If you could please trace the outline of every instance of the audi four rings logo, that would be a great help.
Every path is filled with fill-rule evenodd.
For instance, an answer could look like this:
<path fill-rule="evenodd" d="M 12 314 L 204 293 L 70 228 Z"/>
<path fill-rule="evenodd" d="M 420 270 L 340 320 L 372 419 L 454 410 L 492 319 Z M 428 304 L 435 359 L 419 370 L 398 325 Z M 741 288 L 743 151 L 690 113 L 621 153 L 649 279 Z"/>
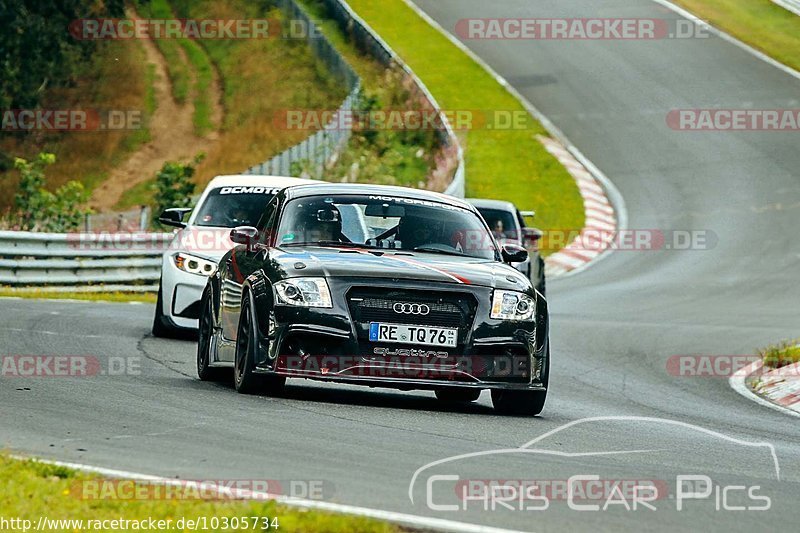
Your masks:
<path fill-rule="evenodd" d="M 423 304 L 399 303 L 394 303 L 393 310 L 397 313 L 409 314 L 418 315 L 425 315 L 429 314 L 430 310 L 430 306 Z"/>

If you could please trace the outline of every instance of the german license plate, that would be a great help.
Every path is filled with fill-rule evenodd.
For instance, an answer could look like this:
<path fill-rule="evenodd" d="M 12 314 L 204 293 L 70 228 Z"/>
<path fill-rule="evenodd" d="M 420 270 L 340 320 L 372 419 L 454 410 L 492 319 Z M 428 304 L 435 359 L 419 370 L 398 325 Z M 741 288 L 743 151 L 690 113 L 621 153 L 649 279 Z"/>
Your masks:
<path fill-rule="evenodd" d="M 369 337 L 370 341 L 379 342 L 414 344 L 420 345 L 454 347 L 457 345 L 457 328 L 450 328 L 423 326 L 370 322 Z"/>

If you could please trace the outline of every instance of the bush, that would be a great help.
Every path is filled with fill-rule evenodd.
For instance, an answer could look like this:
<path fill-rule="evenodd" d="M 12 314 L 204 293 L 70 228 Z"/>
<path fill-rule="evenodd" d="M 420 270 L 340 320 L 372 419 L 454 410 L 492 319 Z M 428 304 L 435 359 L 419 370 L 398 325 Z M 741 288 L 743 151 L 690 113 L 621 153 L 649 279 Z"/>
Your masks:
<path fill-rule="evenodd" d="M 154 220 L 157 220 L 163 210 L 170 208 L 192 207 L 193 197 L 195 186 L 192 178 L 196 170 L 196 166 L 203 160 L 205 154 L 198 154 L 191 163 L 166 162 L 156 176 L 156 192 L 155 196 L 156 208 L 153 212 Z"/>
<path fill-rule="evenodd" d="M 56 161 L 53 153 L 40 153 L 34 161 L 30 162 L 22 158 L 15 158 L 14 166 L 20 173 L 19 190 L 15 196 L 15 207 L 16 213 L 11 215 L 11 225 L 23 231 L 68 232 L 79 228 L 86 215 L 90 213 L 90 209 L 82 207 L 88 200 L 89 196 L 80 182 L 71 180 L 59 188 L 54 193 L 46 190 L 45 168 Z"/>
<path fill-rule="evenodd" d="M 759 355 L 763 358 L 764 365 L 771 368 L 776 368 L 800 362 L 800 339 L 786 340 L 774 345 L 771 345 L 759 351 Z"/>

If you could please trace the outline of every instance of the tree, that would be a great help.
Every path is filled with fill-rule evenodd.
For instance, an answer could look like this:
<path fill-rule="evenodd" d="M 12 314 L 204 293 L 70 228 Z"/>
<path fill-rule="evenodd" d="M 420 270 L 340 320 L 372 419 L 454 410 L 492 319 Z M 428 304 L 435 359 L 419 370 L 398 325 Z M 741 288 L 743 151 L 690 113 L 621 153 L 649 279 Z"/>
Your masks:
<path fill-rule="evenodd" d="M 49 86 L 69 85 L 78 71 L 101 43 L 99 41 L 78 39 L 67 30 L 73 24 L 82 19 L 103 17 L 114 18 L 124 17 L 124 0 L 107 0 L 103 2 L 92 0 L 0 0 L 0 18 L 3 22 L 3 30 L 0 34 L 0 108 L 29 108 L 37 105 L 44 89 Z"/>
<path fill-rule="evenodd" d="M 176 162 L 166 162 L 156 176 L 156 189 L 155 200 L 157 208 L 153 213 L 156 220 L 163 210 L 175 207 L 192 207 L 192 196 L 195 190 L 195 185 L 192 178 L 196 170 L 196 166 L 205 158 L 204 154 L 198 154 L 190 163 L 184 164 Z"/>
<path fill-rule="evenodd" d="M 16 225 L 23 231 L 65 232 L 77 229 L 85 217 L 91 210 L 82 206 L 88 201 L 89 196 L 80 182 L 72 180 L 59 188 L 53 193 L 45 189 L 45 168 L 55 162 L 55 154 L 42 152 L 31 162 L 21 158 L 15 158 L 14 166 L 20 173 L 19 189 L 15 197 L 16 215 L 11 217 L 16 219 Z"/>

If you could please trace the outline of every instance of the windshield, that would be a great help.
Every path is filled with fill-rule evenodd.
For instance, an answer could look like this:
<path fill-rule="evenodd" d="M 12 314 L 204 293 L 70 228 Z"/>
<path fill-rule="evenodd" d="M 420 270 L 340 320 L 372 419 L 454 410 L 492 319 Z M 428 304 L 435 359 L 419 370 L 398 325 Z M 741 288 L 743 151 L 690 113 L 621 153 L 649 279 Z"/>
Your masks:
<path fill-rule="evenodd" d="M 399 197 L 352 195 L 335 195 L 300 198 L 288 202 L 284 210 L 277 233 L 277 244 L 283 246 L 310 244 L 356 246 L 418 252 L 424 252 L 492 259 L 496 259 L 496 248 L 483 223 L 477 215 L 467 210 L 439 203 Z"/>
<path fill-rule="evenodd" d="M 518 230 L 514 213 L 504 210 L 484 208 L 477 208 L 480 212 L 496 239 L 503 240 L 519 240 Z"/>
<path fill-rule="evenodd" d="M 269 187 L 255 186 L 253 187 L 223 187 L 211 190 L 203 203 L 199 208 L 194 224 L 198 226 L 211 227 L 222 227 L 231 228 L 239 226 L 255 226 L 269 201 L 280 189 Z"/>

